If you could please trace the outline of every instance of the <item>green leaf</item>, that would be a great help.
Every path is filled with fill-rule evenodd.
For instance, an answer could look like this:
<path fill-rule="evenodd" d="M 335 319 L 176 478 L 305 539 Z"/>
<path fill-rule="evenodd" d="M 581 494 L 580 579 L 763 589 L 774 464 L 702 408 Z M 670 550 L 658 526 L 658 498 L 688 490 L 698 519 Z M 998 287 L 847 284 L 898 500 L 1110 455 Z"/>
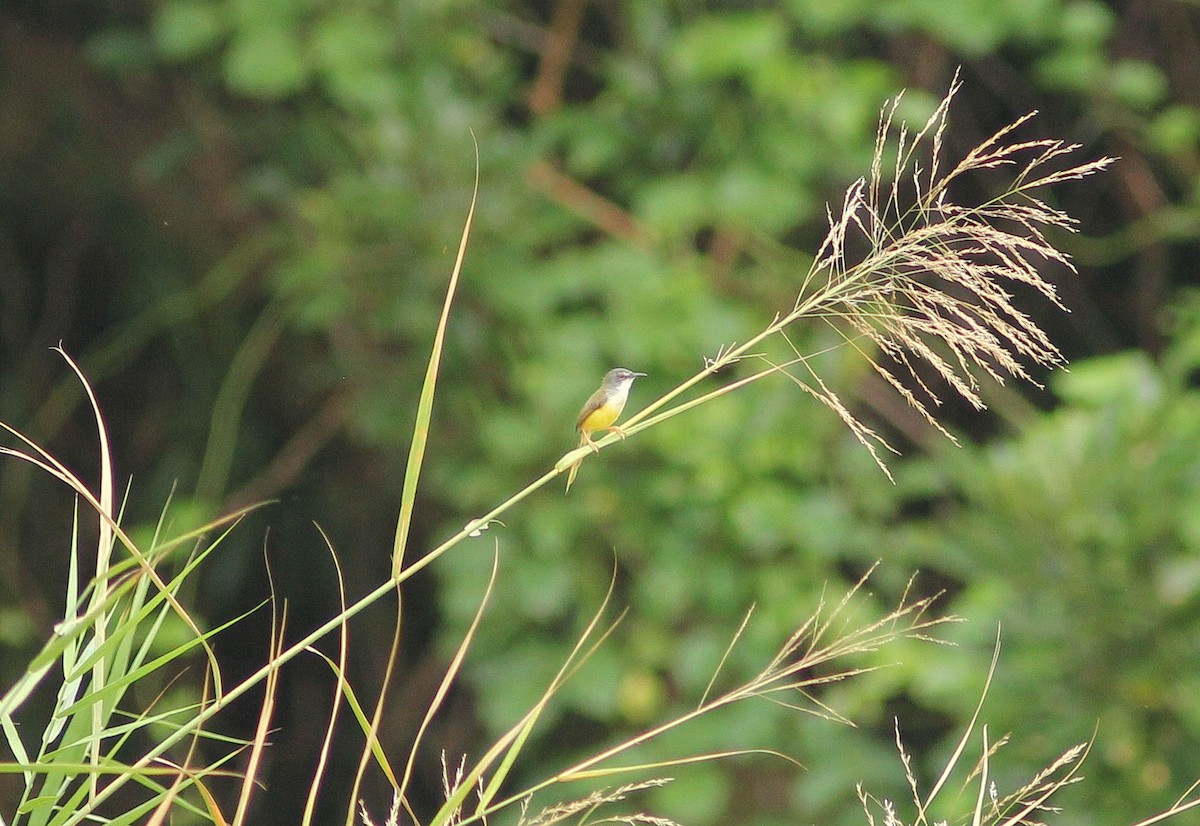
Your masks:
<path fill-rule="evenodd" d="M 755 12 L 705 16 L 681 32 L 670 53 L 670 61 L 683 75 L 700 79 L 713 79 L 751 72 L 761 63 L 787 50 L 787 30 L 781 17 L 774 12 Z"/>
<path fill-rule="evenodd" d="M 659 789 L 653 790 L 654 811 L 669 812 L 672 820 L 687 823 L 712 822 L 713 813 L 725 810 L 732 793 L 732 777 L 715 764 L 698 764 L 688 767 L 688 771 L 679 775 L 674 781 Z"/>
<path fill-rule="evenodd" d="M 161 55 L 171 60 L 182 61 L 192 59 L 213 49 L 226 30 L 226 22 L 217 4 L 200 0 L 171 0 L 158 7 L 152 26 L 152 34 L 155 46 Z"/>
<path fill-rule="evenodd" d="M 1036 69 L 1036 73 L 1044 83 L 1053 88 L 1085 92 L 1091 92 L 1103 86 L 1107 69 L 1104 54 L 1092 49 L 1074 47 L 1054 54 L 1038 63 Z"/>
<path fill-rule="evenodd" d="M 1147 126 L 1147 138 L 1156 150 L 1164 154 L 1175 155 L 1193 151 L 1200 142 L 1200 110 L 1193 106 L 1185 105 L 1175 105 L 1167 108 L 1155 116 Z"/>
<path fill-rule="evenodd" d="M 1147 357 L 1142 351 L 1133 351 L 1088 360 L 1072 366 L 1071 371 L 1055 375 L 1054 388 L 1064 399 L 1073 404 L 1100 408 L 1111 404 L 1118 399 L 1130 399 L 1143 404 L 1153 403 L 1162 396 L 1161 380 Z"/>
<path fill-rule="evenodd" d="M 1063 42 L 1073 44 L 1077 49 L 1086 46 L 1101 47 L 1111 35 L 1117 23 L 1116 14 L 1106 4 L 1093 0 L 1080 0 L 1066 4 L 1063 9 L 1060 25 L 1060 35 Z"/>
<path fill-rule="evenodd" d="M 244 31 L 280 28 L 295 30 L 300 22 L 315 4 L 316 0 L 225 0 L 232 27 Z"/>
<path fill-rule="evenodd" d="M 713 199 L 712 183 L 696 174 L 681 174 L 673 176 L 665 176 L 649 181 L 641 193 L 637 205 L 637 211 L 651 228 L 669 236 L 679 235 L 696 231 L 711 222 Z"/>
<path fill-rule="evenodd" d="M 1122 102 L 1133 108 L 1144 110 L 1159 104 L 1165 99 L 1169 92 L 1167 79 L 1158 67 L 1146 61 L 1134 60 L 1126 60 L 1118 63 L 1112 67 L 1109 85 L 1113 95 Z"/>
<path fill-rule="evenodd" d="M 231 90 L 249 97 L 265 99 L 279 99 L 300 91 L 307 84 L 309 74 L 299 42 L 287 30 L 276 28 L 243 31 L 233 41 L 225 54 L 224 71 L 226 80 Z"/>
<path fill-rule="evenodd" d="M 811 213 L 812 204 L 805 199 L 798 184 L 784 180 L 767 170 L 743 164 L 739 164 L 724 171 L 715 183 L 715 201 L 719 215 L 736 226 L 768 232 L 776 232 L 795 225 Z"/>
<path fill-rule="evenodd" d="M 831 36 L 843 33 L 871 18 L 877 11 L 875 0 L 788 0 L 787 5 L 801 27 L 820 36 Z"/>
<path fill-rule="evenodd" d="M 388 72 L 386 64 L 392 48 L 393 39 L 386 26 L 387 21 L 364 14 L 339 12 L 320 20 L 315 27 L 311 39 L 312 50 L 324 82 L 338 101 L 344 105 L 360 105 L 379 107 L 394 106 L 396 87 L 393 75 Z"/>
<path fill-rule="evenodd" d="M 347 68 L 377 65 L 385 60 L 391 50 L 392 36 L 380 25 L 386 21 L 375 19 L 365 14 L 339 12 L 328 16 L 316 22 L 310 39 L 319 65 L 324 71 L 337 72 Z"/>

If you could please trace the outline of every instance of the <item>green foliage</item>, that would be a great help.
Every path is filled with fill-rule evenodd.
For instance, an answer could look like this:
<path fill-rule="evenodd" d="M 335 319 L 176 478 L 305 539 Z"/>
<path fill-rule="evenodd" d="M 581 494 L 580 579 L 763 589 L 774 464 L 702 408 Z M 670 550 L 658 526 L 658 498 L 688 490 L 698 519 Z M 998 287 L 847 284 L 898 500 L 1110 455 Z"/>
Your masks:
<path fill-rule="evenodd" d="M 123 558 L 109 569 L 102 562 L 100 576 L 79 593 L 78 534 L 73 538 L 64 618 L 22 675 L 0 697 L 0 722 L 13 763 L 4 767 L 10 772 L 20 771 L 25 783 L 16 812 L 27 826 L 54 826 L 76 823 L 97 810 L 91 805 L 99 789 L 110 792 L 133 778 L 155 793 L 104 822 L 131 823 L 155 809 L 166 786 L 155 777 L 168 773 L 127 758 L 128 751 L 174 736 L 203 703 L 194 686 L 172 686 L 176 670 L 201 647 L 211 656 L 210 640 L 229 624 L 201 631 L 177 600 L 185 581 L 220 542 L 221 536 L 206 544 L 169 579 L 159 578 L 155 566 L 166 568 L 170 551 L 222 525 L 214 523 L 170 539 L 156 536 L 143 553 L 126 544 L 134 556 Z M 225 736 L 212 754 L 207 768 L 175 783 L 177 792 L 203 784 L 203 776 L 230 758 L 217 752 L 237 743 Z M 51 714 L 43 720 L 29 710 L 30 698 L 48 691 L 56 696 Z M 63 480 L 83 496 L 84 488 L 77 478 L 64 473 Z M 211 737 L 204 731 L 196 730 L 197 740 Z M 102 547 L 99 556 L 112 552 Z"/>
<path fill-rule="evenodd" d="M 1017 731 L 1035 719 L 1039 733 L 1052 743 L 1084 738 L 1097 726 L 1097 749 L 1084 773 L 1099 780 L 1098 805 L 1131 820 L 1148 807 L 1130 807 L 1130 799 L 1151 798 L 1200 774 L 1200 761 L 1190 745 L 1200 734 L 1195 708 L 1196 674 L 1177 666 L 1200 655 L 1200 542 L 1197 486 L 1200 464 L 1192 447 L 1200 437 L 1200 395 L 1192 383 L 1200 364 L 1200 315 L 1194 298 L 1181 306 L 1172 344 L 1157 365 L 1141 354 L 1125 353 L 1077 363 L 1052 383 L 1063 404 L 1033 421 L 1011 440 L 938 459 L 942 479 L 934 496 L 938 520 L 904 530 L 905 560 L 943 571 L 964 584 L 952 607 L 973 620 L 953 634 L 976 659 L 965 671 L 974 675 L 987 653 L 989 630 L 999 624 L 1005 641 L 1002 671 L 988 709 L 994 730 Z M 962 680 L 929 669 L 914 675 L 919 696 L 933 707 L 964 707 Z"/>
<path fill-rule="evenodd" d="M 226 497 L 281 498 L 269 519 L 298 624 L 325 619 L 336 589 L 307 523 L 318 520 L 364 580 L 381 573 L 428 346 L 470 191 L 473 129 L 484 164 L 478 221 L 449 335 L 413 543 L 429 546 L 540 473 L 572 445 L 571 420 L 600 375 L 616 363 L 652 373 L 636 387 L 630 411 L 786 305 L 846 184 L 867 172 L 880 103 L 908 85 L 902 117 L 921 122 L 957 64 L 965 65 L 969 104 L 946 138 L 966 145 L 1015 114 L 1042 109 L 1037 128 L 1128 158 L 1111 190 L 1064 191 L 1089 237 L 1075 243 L 1084 261 L 1121 264 L 1085 279 L 1096 305 L 1067 288 L 1077 352 L 1146 342 L 1158 301 L 1189 276 L 1192 250 L 1164 248 L 1197 237 L 1199 112 L 1164 42 L 1177 27 L 1162 8 L 1084 0 L 792 0 L 770 5 L 642 1 L 586 7 L 555 108 L 532 114 L 525 98 L 541 67 L 553 3 L 260 0 L 157 0 L 140 9 L 94 0 L 63 24 L 48 16 L 32 27 L 63 49 L 3 73 L 4 122 L 15 124 L 0 167 L 5 290 L 0 306 L 0 404 L 65 441 L 75 403 L 66 389 L 33 408 L 52 381 L 34 352 L 58 337 L 74 338 L 114 409 L 113 427 L 149 502 L 177 482 L 200 522 Z M 503 574 L 468 670 L 471 715 L 494 733 L 528 707 L 617 567 L 619 603 L 632 609 L 616 640 L 621 656 L 600 655 L 547 716 L 546 766 L 561 765 L 557 741 L 628 731 L 694 697 L 750 603 L 756 620 L 730 668 L 744 668 L 825 591 L 883 557 L 874 599 L 891 608 L 915 566 L 949 580 L 968 658 L 938 650 L 821 695 L 861 724 L 857 731 L 780 714 L 703 723 L 679 745 L 711 749 L 760 735 L 807 763 L 806 773 L 766 768 L 804 820 L 860 822 L 853 783 L 869 777 L 901 793 L 889 714 L 913 704 L 936 720 L 912 745 L 920 759 L 944 749 L 943 729 L 972 705 L 997 621 L 1004 621 L 1002 668 L 988 705 L 996 731 L 1012 729 L 1035 767 L 1100 724 L 1081 811 L 1130 814 L 1158 809 L 1198 773 L 1177 739 L 1196 734 L 1187 676 L 1160 680 L 1193 655 L 1195 514 L 1186 331 L 1164 363 L 1136 353 L 1078 366 L 1053 385 L 1064 405 L 987 447 L 894 461 L 894 488 L 830 413 L 782 381 L 688 413 L 586 464 L 569 498 L 546 492 L 435 567 L 437 628 L 434 653 L 445 656 L 477 605 L 497 536 Z M 911 433 L 903 413 L 891 417 L 859 355 L 846 349 L 822 357 L 820 373 L 890 432 Z M 221 599 L 257 602 L 263 587 L 248 574 L 263 545 L 251 529 L 213 579 Z M 57 522 L 17 478 L 4 477 L 2 536 Z M 21 606 L 0 611 L 0 635 L 27 644 L 41 636 Z M 4 576 L 13 604 L 53 574 L 32 563 Z M 730 820 L 729 812 L 687 810 L 701 792 L 667 787 L 697 826 Z M 737 804 L 741 763 L 704 788 Z M 245 393 L 223 392 L 233 363 L 256 346 L 267 353 L 235 377 Z M 194 500 L 186 493 L 216 452 L 230 457 Z M 815 351 L 839 340 L 816 328 L 796 343 Z M 563 191 L 537 176 L 543 162 L 579 189 Z M 612 208 L 612 225 L 596 219 L 580 189 Z"/>
<path fill-rule="evenodd" d="M 160 53 L 165 57 L 176 60 L 186 60 L 196 58 L 213 48 L 226 29 L 221 7 L 216 3 L 203 0 L 178 0 L 174 2 L 163 3 L 158 9 L 152 30 L 154 41 Z"/>

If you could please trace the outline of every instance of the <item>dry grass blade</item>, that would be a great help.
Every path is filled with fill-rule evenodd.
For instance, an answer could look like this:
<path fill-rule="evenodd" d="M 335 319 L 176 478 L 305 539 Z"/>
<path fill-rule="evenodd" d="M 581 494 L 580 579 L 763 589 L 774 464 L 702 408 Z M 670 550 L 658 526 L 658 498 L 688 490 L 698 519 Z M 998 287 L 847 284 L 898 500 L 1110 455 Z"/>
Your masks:
<path fill-rule="evenodd" d="M 420 746 L 436 714 L 442 707 L 458 676 L 481 623 L 494 588 L 499 566 L 499 547 L 497 546 L 494 554 L 490 576 L 483 595 L 470 625 L 464 634 L 439 685 L 435 695 L 428 705 L 409 752 L 402 779 L 396 793 L 401 800 L 406 800 L 409 784 L 413 775 Z M 451 792 L 447 789 L 446 797 L 450 800 Z"/>
<path fill-rule="evenodd" d="M 1200 797 L 1188 800 L 1188 796 L 1194 793 L 1200 785 L 1200 780 L 1197 780 L 1176 802 L 1170 809 L 1138 822 L 1133 826 L 1147 826 L 1164 821 L 1186 811 L 1200 807 Z"/>
<path fill-rule="evenodd" d="M 336 685 L 316 768 L 309 789 L 300 826 L 309 826 L 313 821 L 318 794 L 324 779 L 337 728 L 341 706 L 341 699 L 346 683 L 345 673 L 349 647 L 349 634 L 348 623 L 342 623 L 338 639 L 338 660 L 335 670 Z M 345 582 L 341 566 L 330 539 L 323 529 L 318 525 L 318 529 L 329 553 L 337 578 L 339 602 L 343 613 L 346 605 Z"/>
<path fill-rule="evenodd" d="M 251 799 L 270 734 L 270 723 L 276 707 L 280 673 L 277 669 L 267 678 L 245 776 L 240 788 L 237 808 L 234 815 L 233 823 L 237 826 L 241 826 L 247 822 Z M 278 614 L 272 616 L 268 649 L 272 657 L 277 655 L 282 646 L 287 624 L 287 609 L 285 604 Z"/>

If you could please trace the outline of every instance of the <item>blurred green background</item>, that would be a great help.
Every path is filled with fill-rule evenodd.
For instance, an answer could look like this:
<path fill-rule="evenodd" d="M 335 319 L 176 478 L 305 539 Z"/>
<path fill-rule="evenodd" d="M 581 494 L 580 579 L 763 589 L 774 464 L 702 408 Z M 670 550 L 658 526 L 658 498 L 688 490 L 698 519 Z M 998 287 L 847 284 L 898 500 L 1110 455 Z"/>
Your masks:
<path fill-rule="evenodd" d="M 572 417 L 605 370 L 617 364 L 651 374 L 635 386 L 631 410 L 695 372 L 721 345 L 748 338 L 791 302 L 825 228 L 825 206 L 868 169 L 879 107 L 907 87 L 903 115 L 920 123 L 961 65 L 964 87 L 952 111 L 945 152 L 953 159 L 1029 109 L 1042 112 L 1020 135 L 1080 142 L 1084 157 L 1121 156 L 1108 174 L 1057 189 L 1050 198 L 1081 221 L 1079 235 L 1057 239 L 1081 271 L 1047 270 L 1071 312 L 1027 306 L 1074 363 L 1038 388 L 988 387 L 986 415 L 949 404 L 942 415 L 965 445 L 956 449 L 914 416 L 854 352 L 837 351 L 822 364 L 824 380 L 903 451 L 891 485 L 833 415 L 785 381 L 766 381 L 680 417 L 586 464 L 569 498 L 548 488 L 410 583 L 405 648 L 381 737 L 399 761 L 483 587 L 497 541 L 500 583 L 467 670 L 424 755 L 418 803 L 431 807 L 439 797 L 438 749 L 476 755 L 538 695 L 617 572 L 615 604 L 631 614 L 557 705 L 522 773 L 531 779 L 695 703 L 744 611 L 758 609 L 730 672 L 751 672 L 818 603 L 882 560 L 869 592 L 881 615 L 896 605 L 913 571 L 920 594 L 947 591 L 939 606 L 968 620 L 945 632 L 959 647 L 907 644 L 878 658 L 902 664 L 825 690 L 820 698 L 858 723 L 855 729 L 762 703 L 713 716 L 644 751 L 642 757 L 751 746 L 778 748 L 805 766 L 754 758 L 686 770 L 644 806 L 687 824 L 864 823 L 854 784 L 895 800 L 908 798 L 892 735 L 896 718 L 922 777 L 934 779 L 981 692 L 999 625 L 1004 647 L 984 716 L 993 736 L 1014 735 L 993 766 L 1002 793 L 1095 731 L 1096 744 L 1056 823 L 1127 823 L 1165 808 L 1200 775 L 1200 305 L 1193 296 L 1200 229 L 1200 7 L 1180 0 L 786 0 L 770 2 L 366 0 L 16 0 L 0 9 L 0 418 L 42 440 L 86 479 L 96 475 L 96 446 L 81 395 L 51 346 L 61 341 L 95 383 L 130 494 L 125 522 L 148 530 L 174 488 L 169 518 L 176 529 L 249 501 L 278 500 L 243 523 L 208 566 L 193 604 L 214 625 L 266 596 L 265 554 L 297 634 L 337 610 L 336 579 L 313 520 L 329 532 L 356 595 L 385 578 L 415 401 L 472 189 L 475 133 L 482 167 L 478 216 L 451 325 L 412 543 L 422 550 L 534 478 L 574 444 Z M 0 467 L 0 679 L 7 685 L 60 616 L 72 503 L 64 491 L 12 462 Z M 288 669 L 255 823 L 295 823 L 312 768 L 333 679 L 314 657 Z M 386 609 L 352 625 L 352 680 L 368 698 L 378 685 L 391 633 Z M 260 611 L 217 646 L 234 677 L 265 658 L 267 618 Z M 330 812 L 340 811 L 360 742 L 348 729 L 327 787 Z M 364 795 L 373 812 L 387 809 L 386 784 L 372 776 Z M 977 199 L 1004 185 L 1001 177 L 971 181 Z M 224 724 L 244 736 L 254 723 L 251 709 Z"/>

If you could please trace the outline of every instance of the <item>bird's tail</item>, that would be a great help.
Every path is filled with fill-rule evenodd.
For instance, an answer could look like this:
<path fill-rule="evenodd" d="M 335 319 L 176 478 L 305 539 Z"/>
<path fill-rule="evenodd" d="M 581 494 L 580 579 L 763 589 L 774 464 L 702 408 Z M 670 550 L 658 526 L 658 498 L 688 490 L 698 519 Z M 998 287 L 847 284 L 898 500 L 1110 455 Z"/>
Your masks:
<path fill-rule="evenodd" d="M 582 461 L 582 458 L 570 466 L 568 473 L 566 484 L 566 491 L 568 492 L 575 479 Z M 581 432 L 579 447 L 584 447 L 588 440 L 586 434 Z"/>

